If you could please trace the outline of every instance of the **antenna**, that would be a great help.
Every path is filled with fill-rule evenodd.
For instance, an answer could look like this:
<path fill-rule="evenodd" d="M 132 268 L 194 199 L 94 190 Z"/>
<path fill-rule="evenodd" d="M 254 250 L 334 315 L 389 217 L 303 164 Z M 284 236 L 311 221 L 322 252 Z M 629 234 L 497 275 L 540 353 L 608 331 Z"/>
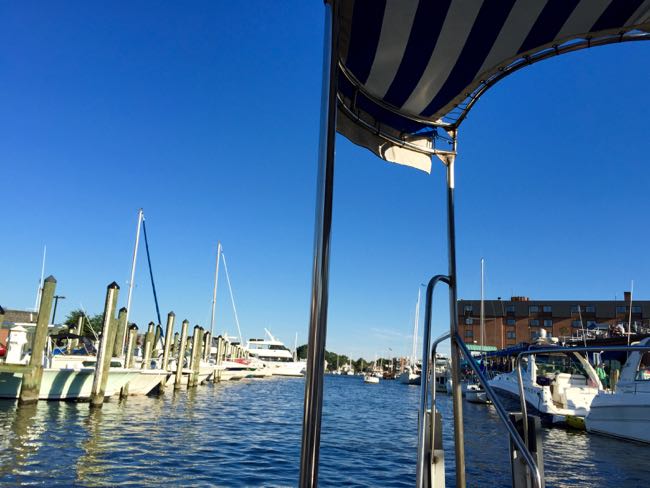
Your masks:
<path fill-rule="evenodd" d="M 37 290 L 36 300 L 34 308 L 35 312 L 39 310 L 40 300 L 42 292 L 44 280 L 44 275 L 46 256 L 46 245 L 44 245 L 42 263 L 41 272 L 38 289 Z"/>

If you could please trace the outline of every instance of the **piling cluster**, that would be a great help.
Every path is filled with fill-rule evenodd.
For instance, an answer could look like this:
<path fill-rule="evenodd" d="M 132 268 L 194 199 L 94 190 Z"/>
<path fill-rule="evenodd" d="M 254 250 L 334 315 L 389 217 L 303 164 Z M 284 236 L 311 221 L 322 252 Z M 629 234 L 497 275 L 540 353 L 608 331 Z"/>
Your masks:
<path fill-rule="evenodd" d="M 180 333 L 174 333 L 175 313 L 169 311 L 164 332 L 160 325 L 150 322 L 143 336 L 142 355 L 136 358 L 138 326 L 134 324 L 127 324 L 127 309 L 123 308 L 116 314 L 120 287 L 114 282 L 107 285 L 101 334 L 98 342 L 91 393 L 88 399 L 92 408 L 100 408 L 107 396 L 107 382 L 111 368 L 156 372 L 160 373 L 160 381 L 156 388 L 161 393 L 168 387 L 178 390 L 185 386 L 194 388 L 204 381 L 220 382 L 224 361 L 236 361 L 241 358 L 248 358 L 248 352 L 238 344 L 234 344 L 221 336 L 213 339 L 210 332 L 198 325 L 194 326 L 192 335 L 188 337 L 189 321 L 183 319 Z M 43 377 L 44 365 L 49 362 L 45 354 L 48 340 L 48 329 L 57 282 L 51 275 L 45 281 L 40 301 L 37 322 L 31 345 L 31 353 L 27 364 L 0 364 L 0 373 L 6 372 L 23 374 L 18 399 L 20 404 L 38 402 Z M 72 354 L 78 344 L 78 339 L 69 339 L 65 349 L 66 354 Z M 120 389 L 120 398 L 134 393 L 129 391 L 129 382 Z M 74 332 L 79 336 L 83 331 L 83 317 L 80 317 Z"/>

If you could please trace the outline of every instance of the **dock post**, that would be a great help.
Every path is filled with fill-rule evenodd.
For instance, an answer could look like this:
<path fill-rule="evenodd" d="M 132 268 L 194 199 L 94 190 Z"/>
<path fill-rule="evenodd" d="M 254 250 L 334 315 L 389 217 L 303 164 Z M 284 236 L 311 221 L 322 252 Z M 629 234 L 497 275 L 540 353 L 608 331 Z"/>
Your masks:
<path fill-rule="evenodd" d="M 175 333 L 174 333 L 171 350 L 171 357 L 176 357 L 178 353 L 179 343 L 179 335 L 181 335 L 177 332 Z"/>
<path fill-rule="evenodd" d="M 105 394 L 116 331 L 116 321 L 114 316 L 120 287 L 114 282 L 108 285 L 105 303 L 102 333 L 102 337 L 99 346 L 96 363 L 90 400 L 90 407 L 101 407 L 103 403 Z"/>
<path fill-rule="evenodd" d="M 189 320 L 185 320 L 182 322 L 182 326 L 180 338 L 180 343 L 178 355 L 177 360 L 177 367 L 176 371 L 174 389 L 180 389 L 182 385 L 183 367 L 185 352 L 187 344 L 187 332 L 189 324 Z"/>
<path fill-rule="evenodd" d="M 151 369 L 151 359 L 152 351 L 154 336 L 154 329 L 155 325 L 152 321 L 148 325 L 148 329 L 145 338 L 143 357 L 141 369 Z"/>
<path fill-rule="evenodd" d="M 124 367 L 127 369 L 132 369 L 134 365 L 134 353 L 136 342 L 138 329 L 137 325 L 133 324 L 128 328 L 127 345 L 124 363 Z M 123 386 L 120 393 L 120 397 L 123 398 L 127 397 L 129 393 L 128 390 L 128 383 Z"/>
<path fill-rule="evenodd" d="M 125 336 L 127 325 L 127 310 L 124 306 L 118 311 L 117 327 L 113 349 L 113 357 L 123 357 L 124 353 L 124 344 L 123 339 Z"/>
<path fill-rule="evenodd" d="M 161 369 L 166 372 L 167 372 L 170 354 L 170 351 L 173 339 L 172 332 L 175 319 L 175 315 L 173 311 L 168 313 L 167 319 L 166 330 L 164 341 L 164 345 L 162 362 Z M 162 390 L 165 388 L 167 380 L 165 377 L 160 384 L 160 389 Z"/>
<path fill-rule="evenodd" d="M 45 279 L 38 312 L 37 323 L 32 344 L 31 354 L 29 364 L 29 368 L 23 375 L 19 399 L 19 404 L 25 404 L 38 402 L 43 372 L 43 354 L 48 336 L 48 329 L 52 307 L 52 303 L 57 281 L 52 275 Z"/>
<path fill-rule="evenodd" d="M 197 379 L 198 375 L 198 364 L 200 360 L 201 344 L 201 337 L 202 335 L 200 326 L 196 325 L 193 330 L 192 342 L 192 346 L 190 358 L 190 376 L 188 382 L 188 387 L 195 387 L 198 383 Z"/>

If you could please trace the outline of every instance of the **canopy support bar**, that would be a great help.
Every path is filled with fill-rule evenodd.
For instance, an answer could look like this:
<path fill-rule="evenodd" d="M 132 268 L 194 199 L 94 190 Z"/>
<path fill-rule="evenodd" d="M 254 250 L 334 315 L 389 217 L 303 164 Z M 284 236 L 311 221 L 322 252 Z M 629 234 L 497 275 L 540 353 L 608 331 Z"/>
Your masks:
<path fill-rule="evenodd" d="M 448 275 L 450 282 L 449 304 L 451 347 L 453 412 L 454 418 L 455 460 L 456 474 L 456 488 L 465 488 L 466 484 L 465 471 L 465 460 L 463 414 L 462 402 L 460 349 L 457 342 L 458 330 L 457 289 L 456 258 L 455 215 L 455 202 L 454 198 L 455 184 L 455 156 L 446 159 L 447 179 L 447 210 L 448 244 Z M 453 153 L 456 154 L 457 148 L 457 132 L 453 130 L 451 134 L 453 141 Z"/>
<path fill-rule="evenodd" d="M 316 216 L 309 333 L 306 372 L 299 487 L 304 488 L 317 487 L 323 393 L 323 387 L 327 318 L 329 273 L 329 257 L 331 229 L 334 176 L 334 154 L 336 127 L 336 87 L 336 62 L 338 50 L 338 22 L 335 10 L 336 2 L 325 2 L 325 28 L 323 60 L 323 75 L 321 105 L 321 131 L 319 145 L 319 157 L 317 187 Z"/>

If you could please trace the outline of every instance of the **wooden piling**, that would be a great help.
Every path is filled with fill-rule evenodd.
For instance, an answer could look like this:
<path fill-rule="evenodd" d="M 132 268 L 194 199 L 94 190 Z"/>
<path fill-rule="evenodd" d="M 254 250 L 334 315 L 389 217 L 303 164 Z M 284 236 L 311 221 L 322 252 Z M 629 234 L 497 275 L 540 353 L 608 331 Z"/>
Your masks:
<path fill-rule="evenodd" d="M 180 338 L 180 343 L 179 350 L 177 358 L 177 368 L 176 372 L 175 379 L 174 389 L 179 389 L 182 387 L 183 365 L 186 347 L 187 345 L 187 332 L 189 325 L 189 321 L 185 319 L 182 323 L 182 326 Z"/>
<path fill-rule="evenodd" d="M 196 325 L 193 330 L 192 342 L 192 346 L 190 358 L 190 363 L 189 367 L 191 372 L 188 382 L 188 388 L 196 386 L 198 383 L 197 379 L 198 373 L 198 367 L 199 357 L 197 353 L 199 353 L 201 349 L 201 330 L 200 326 Z"/>
<path fill-rule="evenodd" d="M 127 310 L 124 306 L 118 311 L 117 327 L 113 349 L 113 357 L 122 357 L 124 354 L 124 339 L 127 326 Z"/>
<path fill-rule="evenodd" d="M 131 370 L 134 366 L 134 352 L 136 344 L 138 328 L 136 324 L 132 324 L 128 330 L 126 351 L 124 361 L 124 367 Z M 123 398 L 129 396 L 128 383 L 122 387 L 120 393 L 120 397 Z"/>
<path fill-rule="evenodd" d="M 43 354 L 48 336 L 48 329 L 52 307 L 52 302 L 56 287 L 56 280 L 52 275 L 45 279 L 38 312 L 37 323 L 32 344 L 31 354 L 29 364 L 29 368 L 23 374 L 19 399 L 19 404 L 24 404 L 33 403 L 38 401 L 43 371 Z"/>
<path fill-rule="evenodd" d="M 161 369 L 166 372 L 168 368 L 169 359 L 170 355 L 170 351 L 173 339 L 173 328 L 175 319 L 175 315 L 173 311 L 168 313 L 167 319 L 166 330 L 164 338 L 164 344 L 162 362 Z M 167 380 L 165 377 L 160 384 L 160 389 L 164 390 Z"/>
<path fill-rule="evenodd" d="M 147 334 L 146 332 L 145 338 L 143 356 L 142 364 L 141 365 L 141 369 L 151 369 L 151 360 L 152 352 L 154 337 L 154 329 L 155 325 L 152 321 L 148 325 Z"/>
<path fill-rule="evenodd" d="M 90 400 L 90 406 L 100 408 L 103 404 L 111 361 L 116 331 L 116 321 L 114 316 L 119 293 L 119 286 L 114 282 L 108 285 L 107 290 L 104 311 L 102 333 L 102 337 L 99 346 L 96 363 Z"/>

